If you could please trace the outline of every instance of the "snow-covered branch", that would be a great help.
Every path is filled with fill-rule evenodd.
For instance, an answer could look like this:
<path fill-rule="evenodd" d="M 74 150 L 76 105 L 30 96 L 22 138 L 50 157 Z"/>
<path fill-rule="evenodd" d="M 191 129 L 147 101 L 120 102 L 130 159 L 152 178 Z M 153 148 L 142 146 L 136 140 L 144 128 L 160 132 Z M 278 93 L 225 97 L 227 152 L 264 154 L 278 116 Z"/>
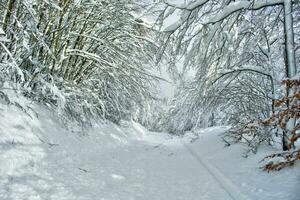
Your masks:
<path fill-rule="evenodd" d="M 210 16 L 207 21 L 204 21 L 203 24 L 215 23 L 219 21 L 223 20 L 230 15 L 236 12 L 244 9 L 251 10 L 257 10 L 265 7 L 283 4 L 284 0 L 257 0 L 257 1 L 250 2 L 252 1 L 241 1 L 233 2 L 228 5 L 220 10 L 215 16 Z"/>
<path fill-rule="evenodd" d="M 208 13 L 205 20 L 198 22 L 204 25 L 205 25 L 218 22 L 225 19 L 229 16 L 236 12 L 243 10 L 256 10 L 271 6 L 279 5 L 284 3 L 284 0 L 265 0 L 249 1 L 243 0 L 241 1 L 233 2 L 223 7 L 223 6 L 217 10 L 214 10 L 216 14 L 212 14 Z M 180 18 L 178 20 L 164 28 L 163 31 L 170 32 L 175 31 L 181 26 L 185 23 L 186 23 L 190 16 L 191 12 L 197 8 L 201 8 L 203 6 L 207 3 L 209 3 L 209 0 L 200 0 L 198 1 L 194 1 L 187 5 L 178 5 L 167 2 L 165 3 L 169 6 L 182 10 Z"/>

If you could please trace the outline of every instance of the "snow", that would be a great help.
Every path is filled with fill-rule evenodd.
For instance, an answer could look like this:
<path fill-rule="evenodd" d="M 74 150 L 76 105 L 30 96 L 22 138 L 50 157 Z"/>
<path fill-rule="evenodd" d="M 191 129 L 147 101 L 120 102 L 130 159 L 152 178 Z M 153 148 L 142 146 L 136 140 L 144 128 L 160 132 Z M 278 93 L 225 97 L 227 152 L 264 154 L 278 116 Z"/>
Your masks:
<path fill-rule="evenodd" d="M 296 167 L 278 172 L 270 173 L 263 172 L 259 168 L 262 164 L 260 161 L 267 155 L 273 154 L 277 149 L 269 146 L 261 147 L 256 155 L 251 155 L 247 158 L 245 158 L 241 155 L 246 151 L 245 147 L 240 144 L 224 148 L 224 145 L 219 136 L 222 135 L 222 130 L 227 128 L 218 127 L 216 128 L 212 128 L 201 130 L 196 138 L 190 147 L 194 151 L 207 163 L 213 166 L 227 178 L 233 184 L 239 188 L 242 193 L 247 195 L 251 199 L 261 199 L 265 200 L 278 199 L 298 200 L 300 196 L 300 192 L 297 186 L 300 181 L 300 173 L 298 169 L 299 163 Z"/>
<path fill-rule="evenodd" d="M 39 106 L 33 106 L 38 115 L 28 116 L 15 107 L 0 104 L 0 199 L 7 200 L 97 200 L 128 200 L 132 199 L 155 200 L 190 200 L 194 199 L 213 200 L 227 200 L 258 199 L 269 200 L 274 199 L 281 200 L 298 200 L 300 193 L 298 189 L 300 172 L 296 168 L 288 169 L 273 174 L 269 174 L 258 169 L 258 161 L 275 150 L 270 148 L 264 148 L 256 155 L 251 156 L 247 159 L 242 157 L 243 147 L 239 144 L 226 149 L 219 136 L 229 127 L 218 127 L 196 130 L 182 137 L 172 136 L 167 134 L 150 132 L 140 125 L 134 122 L 122 121 L 120 126 L 107 122 L 106 124 L 98 125 L 88 130 L 83 130 L 74 125 L 67 127 L 63 126 L 58 118 L 51 111 Z"/>
<path fill-rule="evenodd" d="M 208 19 L 202 22 L 198 22 L 204 25 L 205 24 L 215 23 L 220 21 L 224 19 L 233 13 L 243 9 L 256 10 L 269 6 L 283 4 L 285 0 L 263 0 L 255 1 L 254 3 L 250 1 L 246 1 L 240 0 L 242 1 L 233 2 L 229 4 L 220 11 L 215 15 L 209 16 Z M 184 10 L 181 13 L 181 17 L 176 20 L 173 20 L 173 23 L 168 24 L 167 28 L 162 29 L 167 32 L 170 31 L 174 31 L 176 30 L 186 22 L 192 10 L 202 6 L 208 2 L 208 0 L 197 0 L 195 1 L 190 2 L 187 4 L 184 3 L 180 5 L 172 4 L 168 2 L 168 4 L 180 10 Z"/>
<path fill-rule="evenodd" d="M 176 2 L 178 3 L 171 1 L 173 2 L 169 1 L 171 2 L 166 1 L 168 2 L 166 3 L 172 6 L 180 9 L 193 10 L 202 5 L 203 5 L 209 1 L 207 0 L 198 0 L 194 1 L 191 1 L 187 3 L 187 2 L 182 3 L 182 1 Z"/>
<path fill-rule="evenodd" d="M 240 10 L 244 9 L 257 10 L 264 7 L 274 5 L 282 4 L 285 1 L 281 0 L 259 0 L 261 1 L 256 1 L 253 3 L 249 1 L 239 1 L 231 3 L 227 6 L 222 9 L 217 15 L 213 16 L 206 22 L 203 24 L 214 23 L 224 19 L 233 13 Z"/>
<path fill-rule="evenodd" d="M 162 30 L 166 32 L 171 32 L 175 31 L 188 19 L 190 12 L 191 11 L 187 11 L 183 12 L 180 13 L 176 12 L 175 12 L 167 18 L 164 20 L 164 24 Z"/>
<path fill-rule="evenodd" d="M 5 35 L 5 34 L 4 30 L 0 27 L 0 35 Z"/>

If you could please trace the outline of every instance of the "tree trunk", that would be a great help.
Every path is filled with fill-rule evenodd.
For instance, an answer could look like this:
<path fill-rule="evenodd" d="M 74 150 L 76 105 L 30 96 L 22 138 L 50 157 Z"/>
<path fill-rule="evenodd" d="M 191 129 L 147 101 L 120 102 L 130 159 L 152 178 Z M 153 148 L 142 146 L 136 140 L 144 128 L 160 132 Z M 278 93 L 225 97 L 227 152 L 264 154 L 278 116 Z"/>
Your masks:
<path fill-rule="evenodd" d="M 284 12 L 285 18 L 284 16 L 285 30 L 285 43 L 286 49 L 285 47 L 287 58 L 287 64 L 288 62 L 287 71 L 287 77 L 290 78 L 291 78 L 296 75 L 297 72 L 295 58 L 294 36 L 293 24 L 292 7 L 292 0 L 285 0 L 284 3 Z"/>
<path fill-rule="evenodd" d="M 293 23 L 292 8 L 292 0 L 284 0 L 284 20 L 285 40 L 285 44 L 286 64 L 286 72 L 287 78 L 292 78 L 296 75 L 297 71 L 295 59 L 294 37 Z M 289 119 L 287 123 L 287 130 L 283 132 L 282 145 L 282 147 L 284 151 L 288 150 L 288 141 L 289 133 L 294 129 L 295 125 L 295 119 Z M 287 94 L 288 96 L 292 96 L 295 92 L 293 89 L 287 88 Z"/>

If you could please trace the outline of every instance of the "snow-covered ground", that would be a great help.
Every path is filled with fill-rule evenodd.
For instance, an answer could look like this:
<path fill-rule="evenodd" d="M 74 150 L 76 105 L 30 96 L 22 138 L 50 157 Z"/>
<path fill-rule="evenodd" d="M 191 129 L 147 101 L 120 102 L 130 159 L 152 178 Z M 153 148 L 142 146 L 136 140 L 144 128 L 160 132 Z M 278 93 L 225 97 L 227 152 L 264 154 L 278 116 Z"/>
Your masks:
<path fill-rule="evenodd" d="M 299 186 L 300 180 L 300 168 L 288 169 L 270 174 L 260 171 L 258 161 L 275 150 L 268 148 L 262 149 L 257 155 L 253 155 L 246 159 L 242 157 L 243 149 L 240 145 L 235 145 L 226 149 L 219 136 L 227 127 L 218 127 L 201 130 L 194 134 L 190 133 L 183 137 L 170 136 L 166 134 L 149 132 L 138 124 L 131 122 L 125 122 L 119 127 L 110 123 L 98 126 L 86 131 L 81 131 L 75 127 L 66 128 L 61 125 L 60 120 L 48 111 L 40 107 L 35 107 L 39 116 L 28 116 L 15 107 L 1 105 L 0 120 L 0 200 L 126 200 L 241 200 L 245 199 L 260 200 L 300 200 L 300 194 Z"/>

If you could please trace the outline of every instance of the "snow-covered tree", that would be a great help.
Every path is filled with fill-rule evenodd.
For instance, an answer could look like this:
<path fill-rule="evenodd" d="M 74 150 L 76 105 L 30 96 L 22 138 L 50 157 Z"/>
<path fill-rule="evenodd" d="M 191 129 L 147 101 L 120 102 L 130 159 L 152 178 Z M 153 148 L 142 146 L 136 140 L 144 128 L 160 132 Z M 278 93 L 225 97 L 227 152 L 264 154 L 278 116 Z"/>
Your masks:
<path fill-rule="evenodd" d="M 134 108 L 142 104 L 141 99 L 151 97 L 149 88 L 156 77 L 149 72 L 152 61 L 152 55 L 156 47 L 151 39 L 151 31 L 143 21 L 135 18 L 135 13 L 139 8 L 135 1 L 129 0 L 53 0 L 49 1 L 29 0 L 10 0 L 0 2 L 0 18 L 2 22 L 1 26 L 9 41 L 1 41 L 0 56 L 2 76 L 3 81 L 9 82 L 10 86 L 22 91 L 27 96 L 41 102 L 57 107 L 63 113 L 73 119 L 84 122 L 101 117 L 117 122 L 122 118 L 130 116 Z"/>
<path fill-rule="evenodd" d="M 182 131 L 188 127 L 205 126 L 208 115 L 216 114 L 228 124 L 234 125 L 246 123 L 252 119 L 262 119 L 274 114 L 274 99 L 283 95 L 283 91 L 279 90 L 281 81 L 285 77 L 293 77 L 297 70 L 295 58 L 295 44 L 299 43 L 296 35 L 299 21 L 293 20 L 298 18 L 299 6 L 296 2 L 289 0 L 228 1 L 201 0 L 187 1 L 182 4 L 176 4 L 169 1 L 157 2 L 157 8 L 161 10 L 156 25 L 160 27 L 163 46 L 158 57 L 160 59 L 163 52 L 168 52 L 172 59 L 170 67 L 176 68 L 175 64 L 179 59 L 184 58 L 184 70 L 194 69 L 196 72 L 194 77 L 178 95 L 176 104 L 178 116 L 186 116 L 185 125 L 177 126 L 177 131 Z M 261 132 L 262 136 L 266 133 Z"/>

